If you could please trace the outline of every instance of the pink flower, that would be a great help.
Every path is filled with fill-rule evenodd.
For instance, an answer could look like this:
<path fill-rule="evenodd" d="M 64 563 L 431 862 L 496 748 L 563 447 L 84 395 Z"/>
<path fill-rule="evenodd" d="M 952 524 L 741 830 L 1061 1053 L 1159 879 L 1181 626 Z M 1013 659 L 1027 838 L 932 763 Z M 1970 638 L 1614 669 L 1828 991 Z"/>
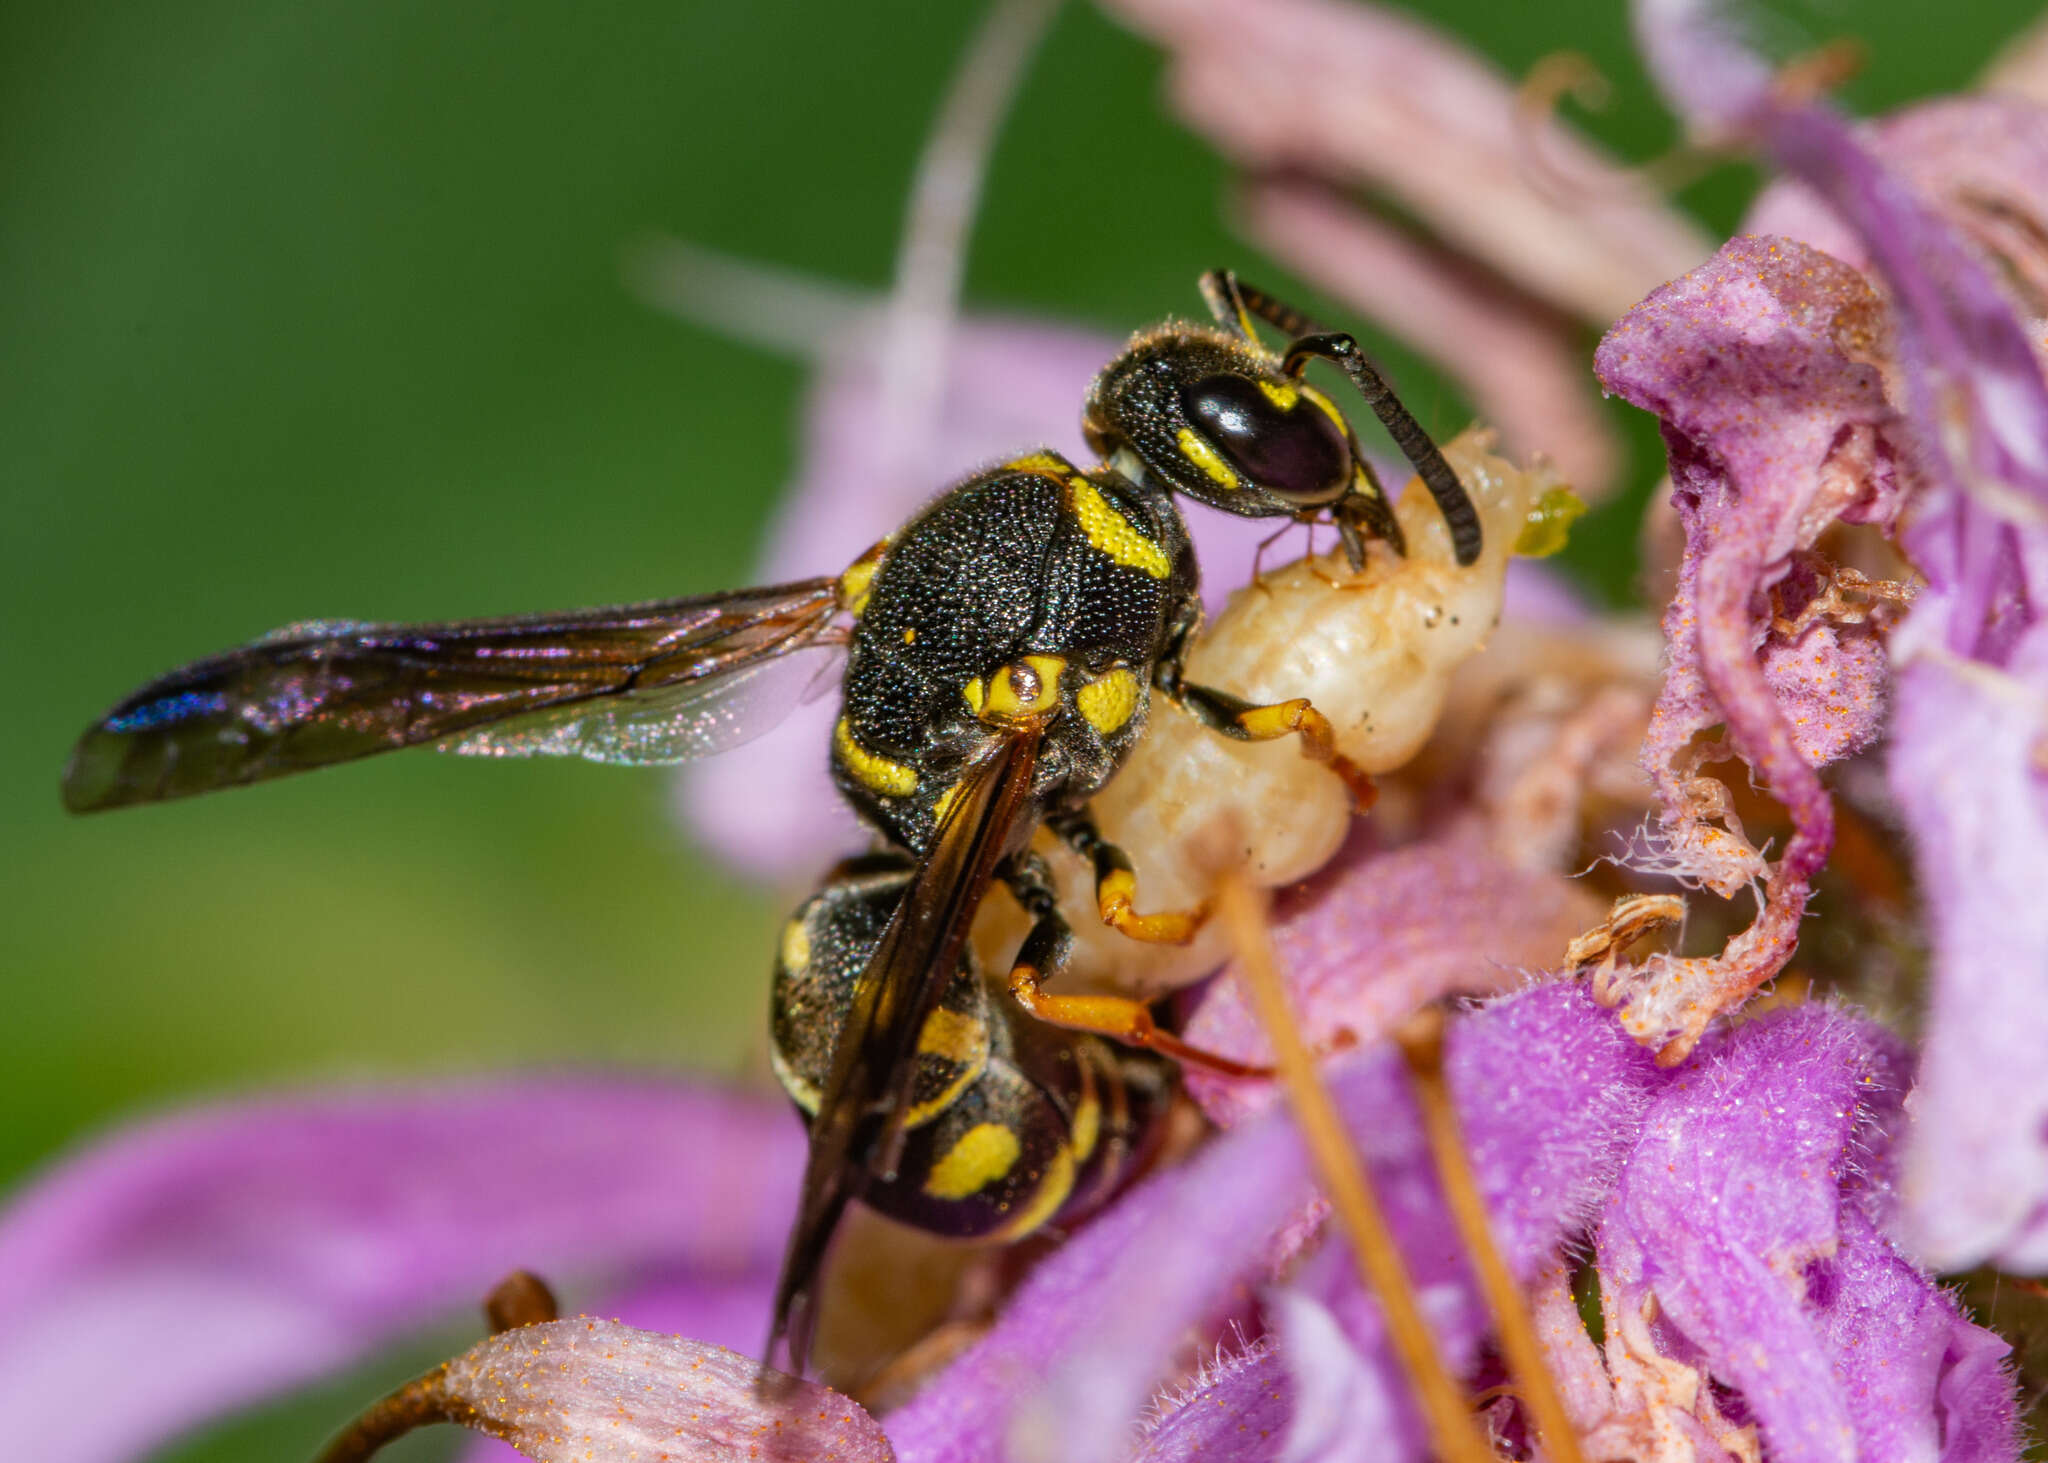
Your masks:
<path fill-rule="evenodd" d="M 1270 172 L 1243 200 L 1252 231 L 1432 341 L 1531 448 L 1550 421 L 1596 479 L 1610 460 L 1569 361 L 1560 314 L 1615 322 L 1596 357 L 1600 382 L 1661 419 L 1685 543 L 1658 672 L 1636 627 L 1602 625 L 1541 576 L 1522 578 L 1491 650 L 1458 672 L 1429 747 L 1384 781 L 1381 809 L 1324 872 L 1283 896 L 1274 928 L 1303 1028 L 1340 1054 L 1325 1069 L 1341 1125 L 1372 1176 L 1440 1356 L 1467 1383 L 1503 1381 L 1474 1259 L 1461 1245 L 1405 1066 L 1381 1038 L 1414 1006 L 1449 993 L 1484 998 L 1450 1021 L 1444 1075 L 1499 1258 L 1533 1302 L 1570 1424 L 1589 1458 L 2003 1461 L 2019 1450 L 2007 1344 L 1963 1315 L 1924 1264 L 2048 1264 L 2048 1081 L 2043 1081 L 2048 654 L 2034 603 L 2048 569 L 2048 395 L 2024 306 L 2048 175 L 2048 124 L 2018 102 L 1949 107 L 1886 123 L 1881 156 L 1823 105 L 1794 99 L 1697 4 L 1644 0 L 1643 41 L 1662 82 L 1696 127 L 1761 147 L 1811 192 L 1775 191 L 1764 208 L 1814 240 L 1743 236 L 1714 253 L 1642 196 L 1570 208 L 1530 183 L 1506 83 L 1415 24 L 1361 7 L 1283 0 L 1250 36 L 1210 0 L 1119 0 L 1116 9 L 1172 50 L 1177 104 L 1234 159 Z M 532 1266 L 623 1319 L 547 1322 L 482 1341 L 424 1384 L 439 1410 L 543 1458 L 774 1455 L 930 1462 L 1424 1459 L 1432 1447 L 1377 1305 L 1330 1236 L 1303 1137 L 1261 1084 L 1201 1079 L 1190 1088 L 1224 1132 L 1133 1189 L 1029 1271 L 955 1356 L 879 1417 L 819 1384 L 764 1389 L 753 1362 L 802 1155 L 799 1125 L 776 1105 L 657 1082 L 558 1076 L 399 1094 L 333 1094 L 195 1111 L 120 1134 L 48 1174 L 0 1215 L 0 1396 L 19 1453 L 43 1463 L 118 1463 L 215 1414 L 350 1363 Z M 1882 749 L 1912 842 L 1938 965 L 1924 1053 L 1861 1016 L 1824 1004 L 1722 1022 L 1798 948 L 1837 814 L 1825 768 Z M 1058 328 L 954 320 L 917 317 L 952 366 L 915 432 L 919 462 L 960 469 L 1036 441 L 1108 347 Z M 859 551 L 930 486 L 896 470 L 903 440 L 860 458 L 861 433 L 901 385 L 840 335 L 823 365 L 807 470 L 778 553 L 803 572 Z M 1757 889 L 1757 915 L 1711 955 L 1622 958 L 1592 991 L 1558 976 L 1569 938 L 1599 915 L 1579 872 L 1608 835 L 1655 809 L 1657 832 L 1607 894 L 1665 875 L 1726 897 Z M 823 790 L 737 818 L 713 788 L 688 795 L 715 835 L 770 830 L 733 859 L 780 872 L 838 849 Z M 1389 190 L 1467 257 L 1458 265 L 1387 235 L 1335 196 L 1357 182 Z M 1204 1045 L 1256 1059 L 1267 1041 L 1226 978 L 1193 1006 L 1185 1029 Z M 1483 1411 L 1503 1452 L 1549 1457 L 1520 1377 Z M 1746 827 L 1716 760 L 1740 761 L 1790 821 L 1782 849 Z M 1845 563 L 1841 525 L 1888 537 L 1925 583 L 1895 586 Z M 1219 585 L 1242 579 L 1245 539 L 1201 546 Z M 1552 138 L 1572 175 L 1614 174 L 1596 155 Z M 1599 1293 L 1597 1338 L 1572 1300 L 1573 1269 Z M 1433 148 L 1386 148 L 1422 112 Z"/>

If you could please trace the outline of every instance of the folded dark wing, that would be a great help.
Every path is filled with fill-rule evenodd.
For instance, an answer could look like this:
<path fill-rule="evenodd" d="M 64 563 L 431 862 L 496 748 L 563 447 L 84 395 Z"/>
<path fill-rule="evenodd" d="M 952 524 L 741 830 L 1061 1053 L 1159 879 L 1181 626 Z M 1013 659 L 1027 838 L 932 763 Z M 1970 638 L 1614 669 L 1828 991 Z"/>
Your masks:
<path fill-rule="evenodd" d="M 63 778 L 66 807 L 82 812 L 192 795 L 421 744 L 481 755 L 570 755 L 621 763 L 677 762 L 735 745 L 773 724 L 819 668 L 814 657 L 794 654 L 840 643 L 830 623 L 838 604 L 836 580 L 824 578 L 723 594 L 555 614 L 416 625 L 304 622 L 168 674 L 123 700 L 80 737 Z"/>
<path fill-rule="evenodd" d="M 915 1070 L 917 1037 L 962 960 L 969 927 L 1002 859 L 1026 838 L 1035 809 L 1030 797 L 1042 732 L 1022 728 L 969 768 L 938 832 L 935 847 L 904 894 L 854 992 L 813 1124 L 799 1211 L 786 1247 L 765 1360 L 774 1365 L 777 1342 L 787 1336 L 791 1371 L 801 1375 L 809 1345 L 817 1279 L 827 1245 L 846 1204 L 858 1195 L 869 1173 L 890 1177 L 901 1146 L 902 1120 Z"/>

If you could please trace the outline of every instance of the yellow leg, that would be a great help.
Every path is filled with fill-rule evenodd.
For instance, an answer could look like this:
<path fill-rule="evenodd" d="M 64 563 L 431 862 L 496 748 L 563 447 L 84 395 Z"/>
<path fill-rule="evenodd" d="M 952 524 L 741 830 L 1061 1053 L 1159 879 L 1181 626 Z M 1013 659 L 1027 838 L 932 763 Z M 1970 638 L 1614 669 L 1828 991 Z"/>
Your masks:
<path fill-rule="evenodd" d="M 1208 917 L 1206 902 L 1185 910 L 1140 914 L 1135 911 L 1136 876 L 1130 860 L 1120 847 L 1104 839 L 1085 810 L 1048 819 L 1055 833 L 1093 865 L 1098 911 L 1103 922 L 1133 940 L 1148 943 L 1179 945 L 1188 943 Z"/>
<path fill-rule="evenodd" d="M 1023 961 L 1012 969 L 1009 984 L 1012 996 L 1033 1016 L 1052 1025 L 1099 1035 L 1129 1046 L 1152 1049 L 1185 1065 L 1239 1078 L 1271 1078 L 1275 1070 L 1269 1066 L 1246 1063 L 1196 1047 L 1158 1026 L 1147 1005 L 1130 998 L 1099 995 L 1052 995 L 1043 990 L 1041 972 Z"/>
<path fill-rule="evenodd" d="M 1302 756 L 1327 764 L 1347 785 L 1360 812 L 1370 809 L 1376 798 L 1376 788 L 1366 771 L 1334 749 L 1334 729 L 1326 717 L 1305 697 L 1286 701 L 1262 706 L 1239 706 L 1230 717 L 1237 731 L 1226 725 L 1216 728 L 1247 741 L 1268 741 L 1291 734 L 1300 738 Z"/>
<path fill-rule="evenodd" d="M 1139 942 L 1178 945 L 1187 944 L 1208 917 L 1206 901 L 1191 909 L 1140 914 L 1134 911 L 1135 876 L 1129 868 L 1113 869 L 1106 877 L 1098 877 L 1096 888 L 1098 911 L 1104 923 L 1130 938 Z"/>

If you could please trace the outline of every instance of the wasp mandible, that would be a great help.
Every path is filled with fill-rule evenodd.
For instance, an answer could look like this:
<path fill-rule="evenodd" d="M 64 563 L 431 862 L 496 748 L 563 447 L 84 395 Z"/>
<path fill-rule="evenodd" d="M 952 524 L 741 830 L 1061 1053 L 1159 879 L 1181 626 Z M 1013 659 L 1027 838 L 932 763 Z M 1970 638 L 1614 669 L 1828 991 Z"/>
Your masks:
<path fill-rule="evenodd" d="M 787 1334 L 792 1367 L 802 1370 L 823 1250 L 846 1204 L 861 1195 L 942 1233 L 980 1233 L 987 1212 L 1018 1234 L 1105 1195 L 1136 1166 L 1157 1070 L 1099 1056 L 1096 1032 L 1196 1060 L 1135 1001 L 1046 994 L 1073 941 L 1050 883 L 1025 845 L 1042 824 L 1091 862 L 1102 920 L 1138 941 L 1183 942 L 1201 920 L 1200 909 L 1138 914 L 1131 861 L 1096 829 L 1087 806 L 1141 738 L 1154 692 L 1222 735 L 1251 742 L 1289 736 L 1364 794 L 1365 776 L 1334 750 L 1331 725 L 1305 697 L 1258 705 L 1184 676 L 1185 655 L 1201 620 L 1197 569 L 1176 495 L 1240 516 L 1332 522 L 1355 569 L 1370 538 L 1403 548 L 1398 519 L 1345 417 L 1304 375 L 1317 359 L 1341 368 L 1411 462 L 1447 522 L 1459 565 L 1478 559 L 1481 520 L 1455 473 L 1348 334 L 1331 332 L 1224 271 L 1200 282 L 1216 324 L 1170 323 L 1139 334 L 1097 377 L 1084 408 L 1084 436 L 1101 461 L 1085 469 L 1044 450 L 962 481 L 839 575 L 707 596 L 561 614 L 408 626 L 305 621 L 167 675 L 126 698 L 81 737 L 63 779 L 65 804 L 78 813 L 191 795 L 420 744 L 477 756 L 571 755 L 631 765 L 682 761 L 729 747 L 764 729 L 803 651 L 849 649 L 830 757 L 835 783 L 894 860 L 827 885 L 793 924 L 836 963 L 822 978 L 799 966 L 785 937 L 779 995 L 828 1001 L 830 1047 L 779 1048 L 778 1071 L 811 1124 L 810 1160 L 777 1294 L 771 1349 Z M 1015 1001 L 974 1003 L 981 981 L 965 945 L 976 909 L 1001 881 L 1033 919 L 1006 984 Z M 1086 1077 L 1128 1117 L 1106 1148 Z M 1279 352 L 1259 340 L 1260 321 L 1287 337 Z"/>

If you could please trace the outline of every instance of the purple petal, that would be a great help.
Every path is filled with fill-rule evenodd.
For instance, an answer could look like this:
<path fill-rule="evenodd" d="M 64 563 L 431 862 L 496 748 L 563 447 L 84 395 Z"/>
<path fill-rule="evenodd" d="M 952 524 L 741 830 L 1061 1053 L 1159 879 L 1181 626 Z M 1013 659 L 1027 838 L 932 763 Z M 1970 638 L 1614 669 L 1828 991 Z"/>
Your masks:
<path fill-rule="evenodd" d="M 1985 263 L 1910 185 L 1861 144 L 1845 121 L 1826 106 L 1785 101 L 1763 61 L 1743 49 L 1722 22 L 1712 0 L 1637 0 L 1638 31 L 1659 84 L 1697 127 L 1752 134 L 1781 166 L 1812 188 L 1852 228 L 1890 288 L 1898 313 L 1900 356 L 1906 368 L 1908 402 L 1928 464 L 1952 491 L 1991 485 L 2048 506 L 2048 394 L 2023 323 Z"/>
<path fill-rule="evenodd" d="M 747 1355 L 758 1349 L 764 1337 L 773 1294 L 775 1271 L 766 1266 L 740 1273 L 720 1275 L 678 1267 L 636 1278 L 632 1288 L 617 1298 L 590 1307 L 596 1313 L 643 1331 L 690 1337 L 697 1341 Z M 514 1463 L 520 1455 L 507 1444 L 485 1435 L 471 1438 L 460 1452 L 461 1463 Z"/>
<path fill-rule="evenodd" d="M 1307 1160 L 1289 1116 L 1276 1110 L 1249 1120 L 1181 1168 L 1153 1178 L 1043 1264 L 1014 1298 L 997 1328 L 890 1420 L 890 1433 L 905 1463 L 1056 1457 L 1082 1463 L 1121 1457 L 1133 1419 L 1191 1326 L 1198 1334 L 1238 1285 L 1264 1268 L 1274 1234 L 1311 1192 Z M 1452 1086 L 1501 1248 L 1518 1275 L 1533 1276 L 1567 1228 L 1590 1209 L 1632 1124 L 1650 1061 L 1576 985 L 1559 985 L 1509 998 L 1456 1024 L 1448 1056 Z M 1332 1089 L 1354 1139 L 1372 1164 L 1392 1226 L 1411 1255 L 1443 1252 L 1449 1227 L 1396 1060 L 1378 1052 L 1333 1072 Z M 1474 1344 L 1479 1330 L 1470 1326 L 1450 1341 Z M 1468 1297 L 1460 1314 L 1478 1313 Z"/>
<path fill-rule="evenodd" d="M 1478 268 L 1417 243 L 1335 191 L 1316 184 L 1289 180 L 1252 184 L 1243 191 L 1241 209 L 1247 235 L 1286 267 L 1406 341 L 1466 388 L 1482 418 L 1500 429 L 1505 446 L 1516 455 L 1548 454 L 1580 496 L 1596 502 L 1610 492 L 1620 447 L 1585 378 L 1583 348 L 1575 324 Z"/>
<path fill-rule="evenodd" d="M 1303 174 L 1343 188 L 1365 185 L 1382 189 L 1451 245 L 1516 282 L 1539 299 L 1591 322 L 1606 322 L 1652 285 L 1694 265 L 1711 247 L 1681 215 L 1564 127 L 1551 127 L 1534 143 L 1513 82 L 1456 40 L 1390 7 L 1334 3 L 1330 0 L 1265 0 L 1258 25 L 1246 25 L 1234 0 L 1115 0 L 1110 10 L 1163 46 L 1171 55 L 1170 91 L 1181 116 L 1249 174 Z"/>
<path fill-rule="evenodd" d="M 1698 8 L 1667 0 L 1643 11 L 1654 42 L 1686 34 L 1691 55 L 1669 54 L 1660 76 L 1707 119 L 1748 129 L 1846 225 L 1891 292 L 1917 453 L 1932 479 L 1901 538 L 1929 585 L 1892 645 L 1914 704 L 1901 703 L 1893 782 L 1906 811 L 1936 931 L 1937 975 L 1923 1101 L 1928 1120 L 1913 1151 L 1908 1222 L 1916 1244 L 1937 1264 L 1965 1264 L 1992 1252 L 2032 1269 L 2048 1263 L 2036 1216 L 2048 1198 L 2042 1147 L 2048 1085 L 2019 1075 L 2039 1069 L 2027 1039 L 2044 1028 L 2030 974 L 2048 967 L 2048 934 L 2033 908 L 2048 850 L 2042 827 L 2041 710 L 2048 678 L 2034 630 L 2048 586 L 2048 537 L 2039 524 L 2048 495 L 2048 392 L 2029 326 L 1985 256 L 2001 258 L 2014 278 L 2037 293 L 2048 274 L 2038 235 L 2048 212 L 2048 118 L 2018 102 L 1954 105 L 1901 121 L 1897 161 L 1887 134 L 1882 162 L 1829 110 L 1786 103 L 1760 80 L 1714 96 L 1698 89 L 1702 71 L 1730 65 L 1758 70 Z"/>
<path fill-rule="evenodd" d="M 1595 355 L 1605 386 L 1661 418 L 1686 545 L 1678 591 L 1664 617 L 1669 667 L 1642 756 L 1662 804 L 1660 865 L 1725 896 L 1769 876 L 1758 921 L 1713 960 L 1654 959 L 1634 981 L 1626 1021 L 1641 1037 L 1686 1049 L 1713 1016 L 1775 973 L 1789 958 L 1815 873 L 1832 842 L 1832 810 L 1815 765 L 1871 741 L 1881 720 L 1883 682 L 1869 628 L 1817 618 L 1793 638 L 1771 629 L 1775 619 L 1795 616 L 1822 588 L 1820 577 L 1796 558 L 1832 520 L 1887 520 L 1900 490 L 1889 433 L 1897 428 L 1877 368 L 1844 352 L 1845 340 L 1867 351 L 1883 340 L 1879 301 L 1856 272 L 1794 241 L 1744 237 L 1731 242 L 1708 264 L 1654 293 L 1615 324 Z M 1778 863 L 1769 866 L 1698 780 L 1692 741 L 1715 725 L 1725 725 L 1727 742 L 1791 814 L 1794 832 Z"/>
<path fill-rule="evenodd" d="M 1953 1300 L 1900 1255 L 1865 1216 L 1850 1208 L 1842 1214 L 1839 1247 L 1834 1257 L 1812 1268 L 1806 1279 L 1816 1313 L 1816 1331 L 1855 1424 L 1860 1459 L 1870 1463 L 1937 1457 L 1947 1463 L 2001 1463 L 2019 1456 L 2012 1379 L 2004 1361 L 2012 1349 L 2002 1338 L 1962 1318 Z"/>
<path fill-rule="evenodd" d="M 1962 1268 L 1988 1258 L 2027 1272 L 2048 1268 L 2048 1081 L 2043 1080 L 2042 1052 L 2048 1049 L 2048 901 L 2041 898 L 2048 861 L 2048 781 L 2041 758 L 2048 727 L 2048 635 L 2036 626 L 2017 665 L 2033 670 L 2029 678 L 1931 654 L 1917 659 L 1902 671 L 1890 766 L 1892 788 L 1914 833 L 1915 866 L 1923 887 L 1939 978 L 1933 988 L 1916 1110 L 1919 1129 L 1908 1151 L 1904 1189 L 1906 1231 L 1915 1252 L 1940 1268 Z"/>
<path fill-rule="evenodd" d="M 1269 1341 L 1221 1357 L 1186 1386 L 1160 1402 L 1130 1463 L 1280 1463 L 1295 1413 L 1292 1378 Z"/>
<path fill-rule="evenodd" d="M 1999 260 L 2037 301 L 2048 292 L 2048 261 L 2043 260 L 2042 212 L 2048 204 L 2048 108 L 2013 97 L 1970 96 L 1933 100 L 1856 129 L 1856 135 L 1962 236 Z M 1771 183 L 1751 206 L 1743 231 L 1794 236 L 1862 270 L 1872 268 L 1872 253 L 1863 238 L 1820 194 L 1794 176 Z"/>
<path fill-rule="evenodd" d="M 0 1313 L 9 1321 L 0 1351 L 0 1393 L 23 1455 L 47 1463 L 109 1463 L 134 1457 L 191 1424 L 351 1362 L 389 1339 L 478 1300 L 517 1266 L 562 1279 L 653 1265 L 685 1266 L 713 1291 L 773 1273 L 802 1161 L 802 1129 L 781 1107 L 649 1081 L 539 1078 L 392 1095 L 342 1094 L 197 1110 L 126 1131 L 61 1166 L 17 1199 L 0 1222 Z"/>
<path fill-rule="evenodd" d="M 1884 1209 L 1883 1187 L 1857 1171 L 1868 1160 L 1883 1168 L 1882 1142 L 1909 1080 L 1903 1050 L 1889 1034 L 1829 1011 L 1809 1007 L 1738 1028 L 1695 1056 L 1653 1099 L 1599 1234 L 1600 1269 L 1619 1306 L 1635 1308 L 1653 1294 L 1662 1319 L 1721 1381 L 1739 1390 L 1775 1461 L 1929 1458 L 1937 1440 L 1956 1457 L 2011 1457 L 2010 1384 L 1985 1377 L 1985 1337 L 1877 1234 L 1867 1208 Z"/>
<path fill-rule="evenodd" d="M 1328 1309 L 1301 1291 L 1282 1290 L 1273 1297 L 1274 1322 L 1279 1340 L 1276 1354 L 1285 1360 L 1294 1408 L 1286 1439 L 1283 1463 L 1343 1463 L 1357 1456 L 1360 1440 L 1373 1439 L 1373 1457 L 1387 1463 L 1423 1456 L 1423 1433 L 1419 1418 L 1387 1356 L 1376 1314 L 1371 1319 L 1371 1344 L 1361 1346 L 1353 1339 L 1363 1328 L 1348 1332 Z"/>
<path fill-rule="evenodd" d="M 891 1463 L 893 1455 L 880 1427 L 855 1402 L 816 1383 L 783 1378 L 777 1391 L 764 1397 L 759 1387 L 766 1370 L 754 1360 L 716 1346 L 586 1317 L 521 1327 L 490 1338 L 447 1364 L 446 1393 L 475 1413 L 468 1425 L 493 1432 L 539 1463 L 643 1463 L 663 1459 L 687 1459 L 694 1463 L 745 1463 L 749 1460 L 784 1460 L 788 1463 Z"/>
<path fill-rule="evenodd" d="M 1599 915 L 1595 902 L 1567 878 L 1515 867 L 1491 851 L 1483 831 L 1469 826 L 1431 842 L 1379 852 L 1357 838 L 1331 866 L 1285 895 L 1275 910 L 1273 946 L 1305 1035 L 1312 1044 L 1329 1045 L 1347 1031 L 1358 1043 L 1370 1045 L 1418 1008 L 1446 994 L 1494 994 L 1522 982 L 1523 971 L 1554 966 L 1568 942 Z M 1238 981 L 1226 974 L 1210 985 L 1184 1033 L 1197 1046 L 1250 1062 L 1270 1062 L 1270 1047 Z M 1277 1096 L 1272 1084 L 1190 1072 L 1188 1089 L 1212 1119 L 1229 1127 Z"/>

